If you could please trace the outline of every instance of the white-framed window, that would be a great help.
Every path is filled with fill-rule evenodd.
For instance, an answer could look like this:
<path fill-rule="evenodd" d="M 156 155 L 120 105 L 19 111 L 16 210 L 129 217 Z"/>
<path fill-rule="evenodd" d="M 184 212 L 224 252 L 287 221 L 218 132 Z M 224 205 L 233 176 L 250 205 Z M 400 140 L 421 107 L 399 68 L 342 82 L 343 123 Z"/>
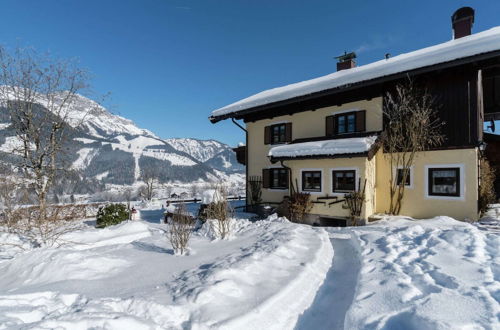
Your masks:
<path fill-rule="evenodd" d="M 465 164 L 441 164 L 437 165 L 425 165 L 425 197 L 434 199 L 457 200 L 464 200 L 465 196 Z"/>
<path fill-rule="evenodd" d="M 321 194 L 323 191 L 323 169 L 313 168 L 300 169 L 300 186 L 301 192 L 304 192 L 314 194 Z"/>
<path fill-rule="evenodd" d="M 414 187 L 414 168 L 415 167 L 411 166 L 408 173 L 407 172 L 407 176 L 405 179 L 405 188 L 413 189 Z M 398 166 L 400 167 L 395 168 L 394 174 L 395 176 L 394 180 L 395 180 L 398 185 L 399 185 L 402 180 L 404 175 L 402 166 Z"/>
<path fill-rule="evenodd" d="M 331 192 L 335 194 L 343 194 L 352 192 L 357 190 L 359 182 L 358 167 L 342 167 L 340 168 L 331 168 Z"/>

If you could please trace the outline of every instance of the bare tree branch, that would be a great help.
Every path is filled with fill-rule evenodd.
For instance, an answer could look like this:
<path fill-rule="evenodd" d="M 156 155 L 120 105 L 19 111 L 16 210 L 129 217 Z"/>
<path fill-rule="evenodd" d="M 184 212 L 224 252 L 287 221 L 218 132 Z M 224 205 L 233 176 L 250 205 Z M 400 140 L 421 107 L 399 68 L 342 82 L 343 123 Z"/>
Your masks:
<path fill-rule="evenodd" d="M 441 128 L 444 123 L 438 117 L 435 99 L 426 90 L 418 89 L 410 79 L 407 83 L 397 85 L 394 92 L 386 94 L 384 108 L 385 127 L 383 140 L 384 150 L 390 166 L 390 201 L 389 214 L 400 214 L 404 195 L 406 178 L 410 175 L 410 169 L 419 153 L 440 145 L 444 141 L 444 137 L 441 133 Z M 399 168 L 402 172 L 402 176 L 398 183 L 397 174 Z"/>

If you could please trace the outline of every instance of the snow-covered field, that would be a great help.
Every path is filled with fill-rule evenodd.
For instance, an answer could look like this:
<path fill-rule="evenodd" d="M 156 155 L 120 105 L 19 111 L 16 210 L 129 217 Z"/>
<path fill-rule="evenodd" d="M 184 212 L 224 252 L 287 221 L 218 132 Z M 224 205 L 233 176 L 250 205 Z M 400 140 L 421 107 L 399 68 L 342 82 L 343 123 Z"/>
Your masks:
<path fill-rule="evenodd" d="M 43 248 L 25 252 L 0 262 L 0 328 L 39 328 L 82 329 L 95 328 L 118 329 L 183 328 L 204 329 L 209 327 L 239 329 L 251 326 L 255 329 L 273 329 L 292 328 L 301 312 L 310 304 L 330 265 L 333 253 L 326 231 L 305 226 L 296 226 L 283 219 L 275 218 L 255 223 L 242 219 L 234 221 L 234 234 L 230 240 L 212 240 L 205 229 L 193 236 L 190 256 L 175 256 L 164 233 L 164 225 L 142 221 L 125 223 L 108 229 L 89 228 L 64 237 L 68 244 L 59 248 Z M 150 209 L 147 218 L 155 219 Z M 287 306 L 287 312 L 282 312 L 283 306 Z M 162 211 L 157 211 L 158 221 Z"/>
<path fill-rule="evenodd" d="M 341 285 L 334 288 L 332 296 L 344 295 L 351 298 L 351 302 L 347 309 L 343 322 L 346 329 L 500 329 L 500 236 L 496 233 L 482 230 L 476 226 L 446 217 L 438 217 L 433 219 L 416 221 L 402 218 L 381 221 L 369 226 L 343 230 L 330 230 L 336 257 L 333 269 L 350 280 L 348 276 L 356 278 L 354 289 L 349 290 Z M 334 283 L 339 276 L 334 274 L 326 281 Z M 336 263 L 340 264 L 339 269 L 335 270 Z"/>
<path fill-rule="evenodd" d="M 141 212 L 142 221 L 130 222 L 104 229 L 87 228 L 64 237 L 68 244 L 58 248 L 27 249 L 24 253 L 13 247 L 3 247 L 0 258 L 0 328 L 75 329 L 101 328 L 108 329 L 412 329 L 500 329 L 500 238 L 492 223 L 472 225 L 444 217 L 418 221 L 401 218 L 386 219 L 364 227 L 326 229 L 294 224 L 275 216 L 254 223 L 242 218 L 233 221 L 233 234 L 229 240 L 214 240 L 205 226 L 192 237 L 190 254 L 185 256 L 175 256 L 165 235 L 166 226 L 159 223 L 163 211 L 150 208 Z"/>

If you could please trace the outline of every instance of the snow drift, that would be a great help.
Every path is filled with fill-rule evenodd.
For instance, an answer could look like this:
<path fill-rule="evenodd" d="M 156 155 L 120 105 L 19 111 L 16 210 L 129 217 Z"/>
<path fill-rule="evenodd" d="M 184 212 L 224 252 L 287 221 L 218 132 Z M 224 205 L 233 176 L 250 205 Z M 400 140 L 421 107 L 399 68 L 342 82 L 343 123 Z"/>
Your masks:
<path fill-rule="evenodd" d="M 66 236 L 67 244 L 60 248 L 43 248 L 16 254 L 0 262 L 0 327 L 86 329 L 94 327 L 109 329 L 133 329 L 168 328 L 175 329 L 240 328 L 281 329 L 293 327 L 299 315 L 310 305 L 330 266 L 333 251 L 326 232 L 322 229 L 296 225 L 275 217 L 256 223 L 240 219 L 231 240 L 213 241 L 202 235 L 193 236 L 190 255 L 183 257 L 174 256 L 164 232 L 166 226 L 142 222 L 128 222 L 102 230 L 89 228 Z"/>

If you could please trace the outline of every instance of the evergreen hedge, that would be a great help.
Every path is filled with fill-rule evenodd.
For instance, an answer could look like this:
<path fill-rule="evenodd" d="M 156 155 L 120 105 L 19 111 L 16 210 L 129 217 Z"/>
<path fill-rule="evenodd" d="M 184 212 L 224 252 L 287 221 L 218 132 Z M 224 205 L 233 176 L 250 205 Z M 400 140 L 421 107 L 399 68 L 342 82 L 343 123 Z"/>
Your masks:
<path fill-rule="evenodd" d="M 100 207 L 97 213 L 96 222 L 96 228 L 103 228 L 109 226 L 118 224 L 126 220 L 128 220 L 130 215 L 129 212 L 124 204 L 110 204 L 104 207 Z"/>

